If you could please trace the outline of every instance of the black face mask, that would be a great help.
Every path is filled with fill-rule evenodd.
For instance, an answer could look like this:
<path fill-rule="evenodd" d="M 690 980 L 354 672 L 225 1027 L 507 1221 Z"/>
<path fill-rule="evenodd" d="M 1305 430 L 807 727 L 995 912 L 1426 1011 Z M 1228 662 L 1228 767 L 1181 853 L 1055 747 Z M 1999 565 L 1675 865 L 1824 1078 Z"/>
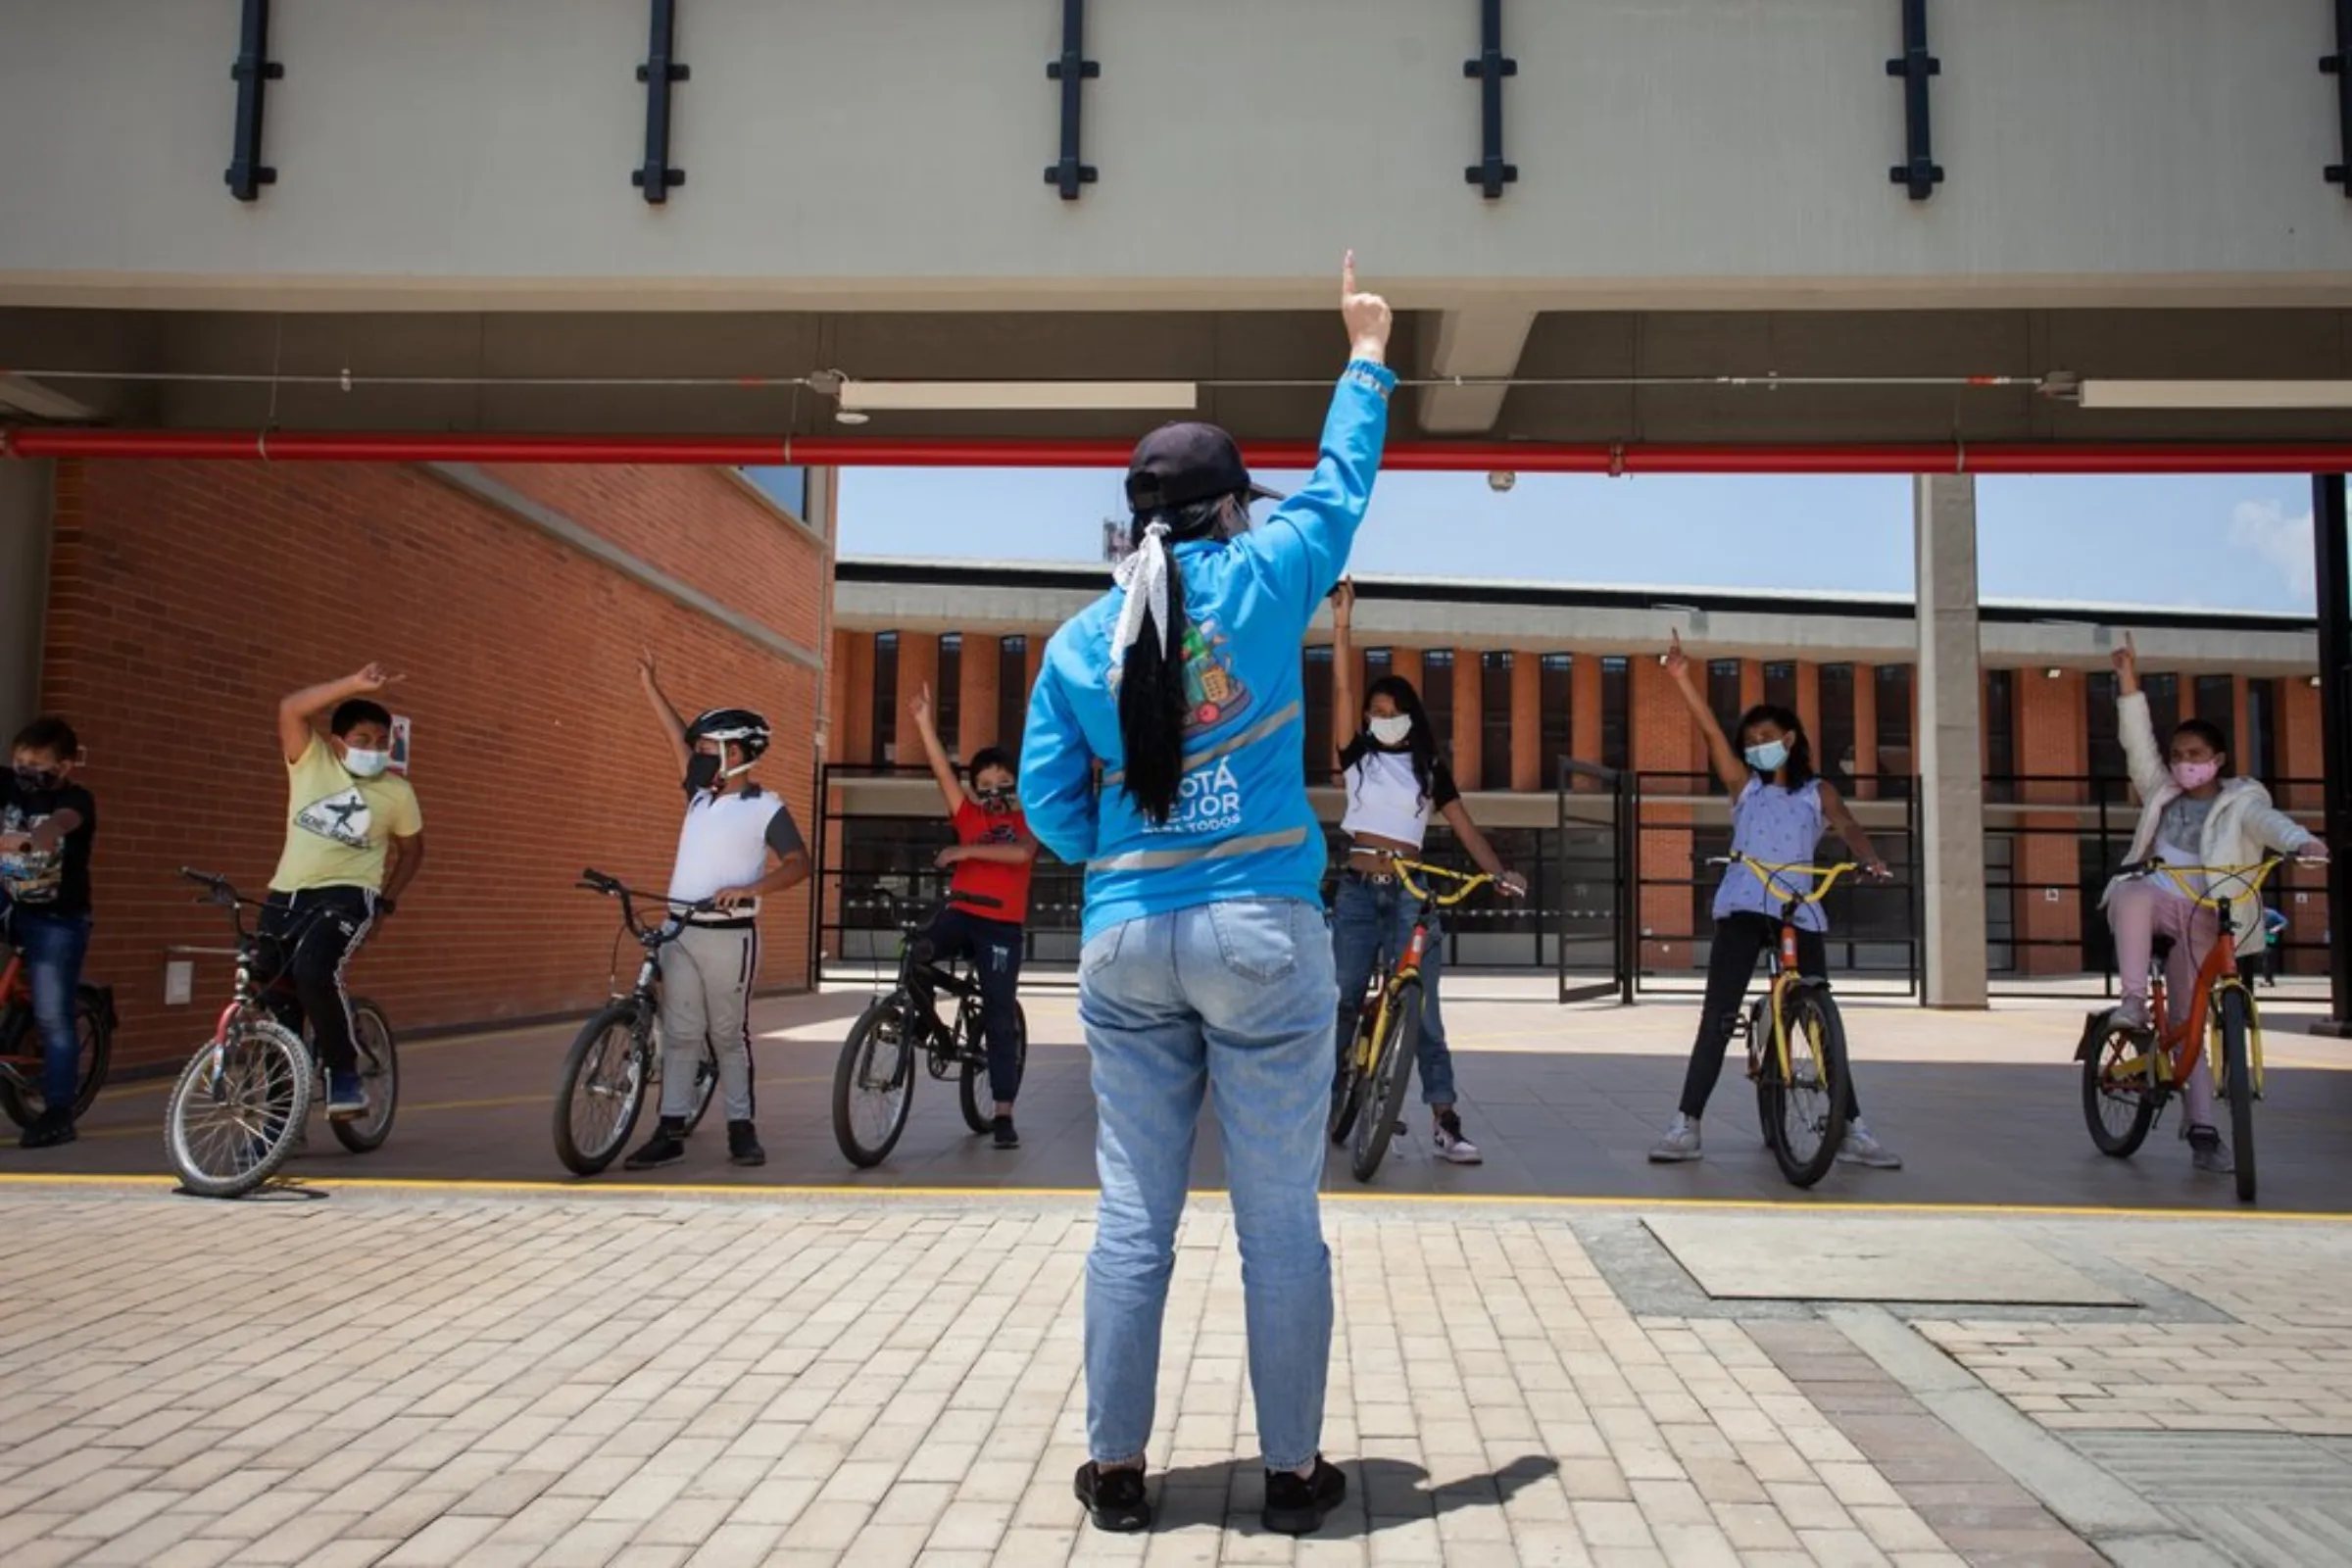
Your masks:
<path fill-rule="evenodd" d="M 691 793 L 700 793 L 710 790 L 717 782 L 721 767 L 721 759 L 711 754 L 696 753 L 690 759 L 684 778 L 685 789 Z"/>
<path fill-rule="evenodd" d="M 14 768 L 15 779 L 20 788 L 33 792 L 44 792 L 54 789 L 62 780 L 62 774 L 55 770 L 19 766 Z"/>
<path fill-rule="evenodd" d="M 1013 791 L 1004 789 L 977 791 L 979 802 L 985 809 L 998 814 L 1004 814 L 1010 810 L 1013 799 Z"/>

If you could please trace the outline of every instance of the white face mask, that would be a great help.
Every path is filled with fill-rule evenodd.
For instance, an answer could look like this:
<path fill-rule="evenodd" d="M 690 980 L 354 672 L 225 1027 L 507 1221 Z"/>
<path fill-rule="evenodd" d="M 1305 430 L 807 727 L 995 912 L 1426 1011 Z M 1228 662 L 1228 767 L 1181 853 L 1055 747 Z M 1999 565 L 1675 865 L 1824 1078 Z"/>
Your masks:
<path fill-rule="evenodd" d="M 373 778 L 383 773 L 388 765 L 389 754 L 385 752 L 355 749 L 346 750 L 343 760 L 346 770 L 357 778 Z"/>
<path fill-rule="evenodd" d="M 1385 715 L 1372 717 L 1368 726 L 1373 739 L 1382 746 L 1393 748 L 1401 746 L 1407 742 L 1411 734 L 1412 722 L 1408 715 Z"/>

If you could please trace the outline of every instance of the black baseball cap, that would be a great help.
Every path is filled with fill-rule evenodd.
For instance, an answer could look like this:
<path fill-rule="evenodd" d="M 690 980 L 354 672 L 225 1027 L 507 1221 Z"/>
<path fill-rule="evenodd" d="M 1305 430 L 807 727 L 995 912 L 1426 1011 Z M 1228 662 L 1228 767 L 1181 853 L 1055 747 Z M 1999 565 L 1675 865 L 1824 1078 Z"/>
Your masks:
<path fill-rule="evenodd" d="M 1132 511 L 1138 515 L 1239 492 L 1252 499 L 1283 499 L 1280 493 L 1252 482 L 1232 436 L 1220 426 L 1208 422 L 1187 421 L 1167 423 L 1143 438 L 1132 455 L 1126 489 Z"/>

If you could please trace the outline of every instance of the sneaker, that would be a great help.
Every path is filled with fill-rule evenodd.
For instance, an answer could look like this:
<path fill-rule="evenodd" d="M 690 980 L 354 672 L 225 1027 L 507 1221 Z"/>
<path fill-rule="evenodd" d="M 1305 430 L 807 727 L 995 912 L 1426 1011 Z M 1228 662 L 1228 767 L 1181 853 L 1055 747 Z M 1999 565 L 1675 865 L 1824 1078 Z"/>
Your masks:
<path fill-rule="evenodd" d="M 26 1150 L 36 1150 L 62 1146 L 75 1141 L 77 1137 L 70 1112 L 56 1110 L 44 1110 L 31 1121 L 21 1136 L 20 1147 Z"/>
<path fill-rule="evenodd" d="M 2112 1018 L 2115 1026 L 2140 1033 L 2150 1032 L 2152 1025 L 2148 1004 L 2146 998 L 2126 998 L 2113 1009 Z"/>
<path fill-rule="evenodd" d="M 1020 1146 L 1020 1140 L 1011 1114 L 998 1114 L 993 1119 L 994 1147 L 1000 1150 L 1017 1150 Z"/>
<path fill-rule="evenodd" d="M 643 1146 L 624 1159 L 624 1170 L 644 1170 L 657 1168 L 679 1162 L 685 1155 L 683 1121 L 671 1118 L 662 1118 L 653 1137 Z"/>
<path fill-rule="evenodd" d="M 2230 1152 L 2216 1128 L 2205 1126 L 2194 1126 L 2188 1129 L 2187 1140 L 2191 1148 L 2192 1168 L 2199 1172 L 2222 1175 L 2234 1174 L 2234 1162 Z"/>
<path fill-rule="evenodd" d="M 355 1071 L 347 1072 L 329 1070 L 328 1075 L 327 1112 L 331 1120 L 350 1120 L 365 1117 L 368 1110 L 367 1091 L 361 1076 Z"/>
<path fill-rule="evenodd" d="M 1344 1499 L 1347 1491 L 1345 1474 L 1317 1454 L 1311 1477 L 1301 1478 L 1290 1470 L 1266 1472 L 1266 1498 L 1261 1518 L 1262 1527 L 1270 1533 L 1298 1537 L 1315 1532 Z"/>
<path fill-rule="evenodd" d="M 1850 1125 L 1837 1155 L 1838 1162 L 1890 1170 L 1902 1168 L 1902 1159 L 1880 1143 L 1862 1122 L 1857 1120 Z"/>
<path fill-rule="evenodd" d="M 1096 1529 L 1114 1534 L 1138 1533 L 1150 1529 L 1152 1513 L 1145 1483 L 1145 1472 L 1139 1467 L 1102 1471 L 1091 1460 L 1078 1468 L 1073 1485 L 1076 1496 L 1089 1511 Z"/>
<path fill-rule="evenodd" d="M 1441 1158 L 1457 1164 L 1474 1165 L 1484 1162 L 1478 1147 L 1463 1134 L 1457 1111 L 1449 1107 L 1436 1112 L 1436 1125 L 1433 1137 L 1437 1152 Z"/>
<path fill-rule="evenodd" d="M 737 1166 L 756 1167 L 764 1165 L 766 1157 L 751 1121 L 728 1121 L 727 1127 L 730 1161 Z"/>
<path fill-rule="evenodd" d="M 1679 1112 L 1660 1140 L 1649 1152 L 1648 1158 L 1653 1163 L 1696 1161 L 1703 1158 L 1699 1122 Z"/>

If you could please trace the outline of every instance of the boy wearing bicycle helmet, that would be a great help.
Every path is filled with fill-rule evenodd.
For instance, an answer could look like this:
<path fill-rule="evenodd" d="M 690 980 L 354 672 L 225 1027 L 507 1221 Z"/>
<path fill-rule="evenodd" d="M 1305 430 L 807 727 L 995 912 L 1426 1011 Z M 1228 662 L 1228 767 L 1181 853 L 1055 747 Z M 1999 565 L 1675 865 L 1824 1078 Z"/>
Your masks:
<path fill-rule="evenodd" d="M 1016 768 L 1009 755 L 992 746 L 975 754 L 968 767 L 968 785 L 957 773 L 938 733 L 929 686 L 918 688 L 910 709 L 958 843 L 938 853 L 937 866 L 952 870 L 951 892 L 976 902 L 947 904 L 925 934 L 937 957 L 970 956 L 981 992 L 991 1090 L 995 1102 L 992 1128 L 995 1147 L 1004 1151 L 1020 1147 L 1012 1115 L 1022 1073 L 1017 994 L 1029 886 L 1039 848 L 1016 802 Z"/>
<path fill-rule="evenodd" d="M 748 777 L 770 743 L 770 728 L 762 715 L 742 708 L 712 709 L 686 723 L 661 690 L 654 657 L 640 657 L 641 684 L 676 756 L 687 805 L 667 897 L 675 906 L 709 902 L 715 907 L 687 915 L 685 930 L 664 955 L 662 970 L 662 1098 L 654 1137 L 624 1160 L 625 1169 L 646 1170 L 682 1160 L 702 1043 L 709 1039 L 718 1061 L 731 1162 L 746 1167 L 765 1163 L 754 1124 L 755 1101 L 748 1016 L 760 961 L 758 916 L 761 898 L 806 881 L 811 867 L 802 837 L 784 802 Z"/>
<path fill-rule="evenodd" d="M 61 718 L 44 716 L 15 736 L 11 768 L 0 774 L 0 940 L 15 945 L 23 955 L 44 1056 L 43 1108 L 24 1130 L 20 1146 L 31 1151 L 74 1142 L 74 1108 L 78 1089 L 79 1041 L 76 1023 L 76 995 L 91 929 L 90 855 L 98 818 L 91 793 L 69 780 L 80 749 L 74 731 Z"/>
<path fill-rule="evenodd" d="M 1735 749 L 1692 678 L 1678 633 L 1672 634 L 1666 666 L 1706 740 L 1714 771 L 1732 797 L 1733 854 L 1766 864 L 1809 864 L 1829 830 L 1836 829 L 1867 875 L 1884 881 L 1890 874 L 1838 791 L 1814 772 L 1809 741 L 1795 713 L 1766 704 L 1750 709 L 1740 720 L 1740 749 Z M 1647 1157 L 1658 1164 L 1701 1160 L 1700 1118 L 1718 1080 L 1759 956 L 1775 948 L 1787 894 L 1811 892 L 1812 878 L 1788 873 L 1768 883 L 1754 866 L 1728 866 L 1712 906 L 1715 921 L 1705 997 L 1677 1115 Z M 1902 1160 L 1878 1142 L 1861 1119 L 1849 1066 L 1844 1092 L 1849 1126 L 1837 1157 L 1841 1162 L 1887 1169 L 1899 1168 Z M 1798 968 L 1808 979 L 1827 977 L 1827 916 L 1817 902 L 1796 910 Z"/>
<path fill-rule="evenodd" d="M 2268 791 L 2255 780 L 2228 776 L 2228 740 L 2217 726 L 2193 717 L 2177 725 L 2166 749 L 2159 749 L 2147 699 L 2140 688 L 2134 644 L 2129 634 L 2111 657 L 2118 680 L 2118 729 L 2142 815 L 2126 862 L 2134 864 L 2154 857 L 2172 865 L 2241 866 L 2256 864 L 2268 851 L 2324 861 L 2327 847 L 2274 806 Z M 2198 971 L 2219 934 L 2218 916 L 2168 876 L 2114 879 L 2102 900 L 2115 937 L 2122 999 L 2117 1019 L 2132 1027 L 2149 1028 L 2148 982 L 2154 943 L 2159 934 L 2174 942 L 2167 965 L 2169 1010 L 2175 1026 L 2187 1017 Z M 2194 1169 L 2217 1174 L 2233 1173 L 2235 1162 L 2215 1122 L 2211 1054 L 2184 1088 L 2187 1106 L 2186 1134 Z M 2241 957 L 2259 952 L 2266 939 L 2262 906 L 2250 892 L 2232 897 L 2233 925 Z"/>

